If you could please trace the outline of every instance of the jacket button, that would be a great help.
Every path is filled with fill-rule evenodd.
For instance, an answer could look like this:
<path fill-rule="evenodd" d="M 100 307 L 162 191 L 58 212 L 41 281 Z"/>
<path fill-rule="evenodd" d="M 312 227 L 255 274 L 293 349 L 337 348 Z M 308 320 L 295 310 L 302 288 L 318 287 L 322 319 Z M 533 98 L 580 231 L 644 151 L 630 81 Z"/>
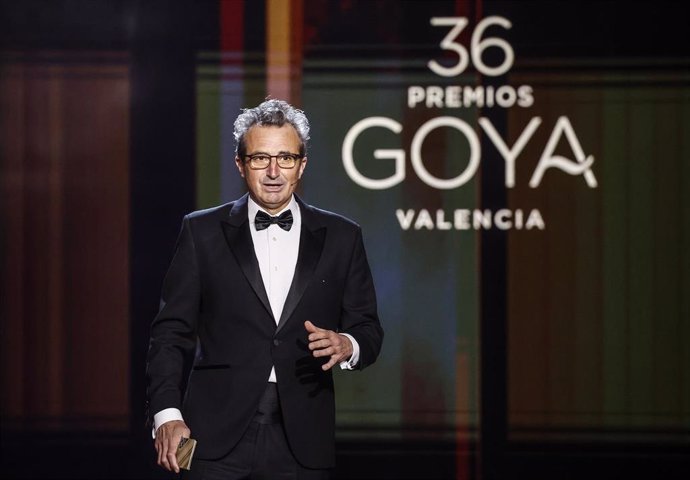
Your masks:
<path fill-rule="evenodd" d="M 274 339 L 273 342 L 274 346 L 279 346 L 281 344 L 281 340 L 278 339 Z"/>

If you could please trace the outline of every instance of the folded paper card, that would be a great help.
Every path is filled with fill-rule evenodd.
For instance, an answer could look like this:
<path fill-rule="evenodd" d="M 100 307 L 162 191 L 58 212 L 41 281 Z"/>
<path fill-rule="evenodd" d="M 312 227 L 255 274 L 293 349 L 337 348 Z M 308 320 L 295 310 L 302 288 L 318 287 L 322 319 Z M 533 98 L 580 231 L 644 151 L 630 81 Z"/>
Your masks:
<path fill-rule="evenodd" d="M 186 470 L 190 470 L 191 468 L 192 457 L 197 443 L 197 441 L 193 439 L 183 437 L 181 440 L 177 450 L 176 455 L 177 462 L 179 467 Z"/>

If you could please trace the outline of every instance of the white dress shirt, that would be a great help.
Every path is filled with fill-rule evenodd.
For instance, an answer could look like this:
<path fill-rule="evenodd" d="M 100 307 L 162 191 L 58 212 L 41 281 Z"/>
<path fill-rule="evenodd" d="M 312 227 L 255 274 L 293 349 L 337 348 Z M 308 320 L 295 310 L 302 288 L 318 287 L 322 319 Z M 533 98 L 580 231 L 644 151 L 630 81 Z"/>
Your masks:
<path fill-rule="evenodd" d="M 289 231 L 284 230 L 276 224 L 272 224 L 266 229 L 259 231 L 255 228 L 254 219 L 258 211 L 263 209 L 249 197 L 248 202 L 248 216 L 254 249 L 259 265 L 261 275 L 275 321 L 278 324 L 293 278 L 297 262 L 301 231 L 301 211 L 293 195 L 287 207 L 275 215 L 279 215 L 289 209 L 293 216 L 293 225 Z M 164 423 L 174 420 L 183 420 L 180 410 L 176 408 L 167 408 L 155 414 L 153 434 Z M 359 345 L 351 335 L 342 333 L 352 341 L 353 353 L 349 360 L 340 362 L 341 369 L 352 370 L 359 360 Z M 275 368 L 271 369 L 268 382 L 277 382 Z"/>
<path fill-rule="evenodd" d="M 276 216 L 290 209 L 293 216 L 293 224 L 289 231 L 284 230 L 276 224 L 272 224 L 267 228 L 260 231 L 256 229 L 253 221 L 258 211 L 263 210 L 250 197 L 248 203 L 248 216 L 251 225 L 250 229 L 255 253 L 258 261 L 261 275 L 275 321 L 277 326 L 280 319 L 293 277 L 297 261 L 301 229 L 301 212 L 293 196 L 287 207 L 276 214 Z M 276 382 L 275 368 L 272 368 L 268 381 Z"/>

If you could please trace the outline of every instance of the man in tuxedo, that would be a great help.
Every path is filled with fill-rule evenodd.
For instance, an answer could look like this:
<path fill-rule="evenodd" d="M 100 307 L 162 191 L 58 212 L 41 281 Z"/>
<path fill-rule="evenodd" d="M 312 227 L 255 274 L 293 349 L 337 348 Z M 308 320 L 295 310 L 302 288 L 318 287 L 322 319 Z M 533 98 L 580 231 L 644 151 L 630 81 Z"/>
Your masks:
<path fill-rule="evenodd" d="M 168 470 L 180 472 L 174 453 L 183 436 L 198 440 L 190 471 L 183 475 L 193 479 L 316 479 L 329 478 L 334 464 L 335 407 L 332 368 L 361 369 L 376 361 L 384 335 L 378 317 L 374 287 L 359 225 L 341 216 L 308 205 L 293 193 L 306 168 L 309 124 L 304 112 L 281 100 L 267 100 L 255 108 L 244 109 L 235 121 L 236 165 L 248 188 L 248 194 L 228 204 L 184 216 L 175 254 L 163 283 L 159 312 L 152 323 L 147 365 L 148 408 L 153 417 L 158 464 Z"/>

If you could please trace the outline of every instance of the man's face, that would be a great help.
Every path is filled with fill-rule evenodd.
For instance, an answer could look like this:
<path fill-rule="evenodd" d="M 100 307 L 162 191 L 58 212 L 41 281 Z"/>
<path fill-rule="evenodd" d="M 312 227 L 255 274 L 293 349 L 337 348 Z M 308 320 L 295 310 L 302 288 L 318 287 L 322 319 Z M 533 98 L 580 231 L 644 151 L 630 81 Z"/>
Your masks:
<path fill-rule="evenodd" d="M 287 205 L 306 166 L 306 157 L 291 169 L 284 169 L 278 166 L 277 162 L 274 157 L 267 168 L 259 170 L 253 170 L 242 158 L 236 158 L 236 164 L 241 175 L 245 180 L 252 199 L 269 213 L 276 214 Z M 256 125 L 250 128 L 245 135 L 246 156 L 261 153 L 271 155 L 275 155 L 283 153 L 300 154 L 300 141 L 297 133 L 292 125 L 286 124 L 280 127 Z"/>

